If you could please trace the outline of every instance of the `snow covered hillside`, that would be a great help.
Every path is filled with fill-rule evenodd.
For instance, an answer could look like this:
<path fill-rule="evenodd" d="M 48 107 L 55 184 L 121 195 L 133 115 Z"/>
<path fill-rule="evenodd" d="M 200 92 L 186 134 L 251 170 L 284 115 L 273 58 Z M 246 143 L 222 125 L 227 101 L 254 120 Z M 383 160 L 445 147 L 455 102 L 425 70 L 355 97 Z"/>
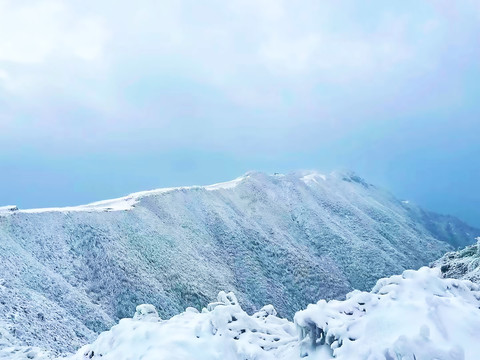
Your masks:
<path fill-rule="evenodd" d="M 466 248 L 454 252 L 450 252 L 446 254 L 440 259 L 434 262 L 431 266 L 440 268 L 441 271 L 445 277 L 470 280 L 480 285 L 480 237 L 476 245 L 467 246 Z"/>
<path fill-rule="evenodd" d="M 337 173 L 325 176 L 313 171 L 283 175 L 267 175 L 254 172 L 224 184 L 155 190 L 79 207 L 24 210 L 11 206 L 0 208 L 0 327 L 8 336 L 2 337 L 17 346 L 37 346 L 56 352 L 73 351 L 81 345 L 94 340 L 98 333 L 109 328 L 121 318 L 132 315 L 137 304 L 153 303 L 162 318 L 171 317 L 189 306 L 199 309 L 221 290 L 234 291 L 243 307 L 249 312 L 256 311 L 266 304 L 272 303 L 282 317 L 292 318 L 295 312 L 320 299 L 340 298 L 353 289 L 369 290 L 379 278 L 428 264 L 449 250 L 472 243 L 480 232 L 452 217 L 436 215 L 397 199 L 353 174 Z"/>
<path fill-rule="evenodd" d="M 477 360 L 480 349 L 478 338 L 480 331 L 480 287 L 467 280 L 443 279 L 439 270 L 424 267 L 417 271 L 407 270 L 402 274 L 379 280 L 371 292 L 353 291 L 346 296 L 346 300 L 319 301 L 296 313 L 294 323 L 278 317 L 273 306 L 267 305 L 251 316 L 240 307 L 234 293 L 219 292 L 217 301 L 210 304 L 200 312 L 193 307 L 167 320 L 162 320 L 153 305 L 141 305 L 137 307 L 134 317 L 123 319 L 110 330 L 101 334 L 92 344 L 84 346 L 67 360 L 293 360 L 297 359 L 328 360 L 397 360 Z M 36 349 L 19 348 L 0 350 L 0 357 L 11 355 L 18 359 L 50 359 L 52 355 L 42 353 Z"/>

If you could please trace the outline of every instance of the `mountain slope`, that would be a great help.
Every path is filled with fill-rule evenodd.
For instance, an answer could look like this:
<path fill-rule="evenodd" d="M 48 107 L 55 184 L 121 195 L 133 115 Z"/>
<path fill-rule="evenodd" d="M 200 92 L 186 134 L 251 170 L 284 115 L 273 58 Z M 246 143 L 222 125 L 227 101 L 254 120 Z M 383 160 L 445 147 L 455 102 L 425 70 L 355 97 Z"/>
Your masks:
<path fill-rule="evenodd" d="M 340 298 L 353 288 L 364 290 L 371 288 L 379 278 L 427 264 L 453 248 L 471 243 L 480 232 L 452 218 L 439 216 L 402 202 L 353 174 L 337 173 L 326 176 L 312 172 L 270 176 L 260 173 L 250 173 L 231 182 L 209 186 L 161 189 L 79 207 L 51 209 L 18 210 L 15 206 L 0 209 L 0 280 L 0 325 L 20 343 L 56 350 L 65 349 L 72 351 L 79 345 L 93 339 L 95 333 L 108 328 L 120 318 L 131 315 L 138 303 L 153 303 L 163 318 L 179 313 L 187 306 L 200 307 L 222 290 L 235 291 L 244 309 L 253 310 L 271 302 L 282 316 L 292 317 L 296 311 L 321 298 Z"/>
<path fill-rule="evenodd" d="M 443 257 L 432 263 L 432 267 L 439 267 L 444 277 L 469 280 L 478 284 L 480 284 L 480 239 L 479 237 L 476 245 L 467 246 L 466 248 L 454 252 L 450 252 L 444 255 Z"/>

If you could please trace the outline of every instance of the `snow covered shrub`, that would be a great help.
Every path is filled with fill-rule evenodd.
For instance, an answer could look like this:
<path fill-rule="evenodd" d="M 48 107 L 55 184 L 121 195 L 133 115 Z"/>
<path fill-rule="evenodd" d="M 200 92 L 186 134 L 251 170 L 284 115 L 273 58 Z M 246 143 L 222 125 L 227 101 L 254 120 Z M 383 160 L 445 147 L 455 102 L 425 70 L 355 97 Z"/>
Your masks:
<path fill-rule="evenodd" d="M 469 246 L 457 251 L 448 253 L 438 260 L 430 265 L 440 269 L 444 277 L 469 280 L 480 285 L 480 238 L 477 238 L 477 244 Z"/>
<path fill-rule="evenodd" d="M 344 301 L 320 301 L 295 315 L 295 322 L 298 328 L 301 342 L 301 356 L 308 356 L 320 351 L 328 351 L 331 357 L 340 360 L 368 360 L 372 359 L 403 360 L 451 360 L 478 359 L 480 348 L 478 341 L 480 332 L 480 288 L 471 282 L 451 279 L 441 279 L 439 269 L 422 268 L 418 271 L 408 270 L 401 275 L 379 280 L 371 292 L 352 291 Z"/>
<path fill-rule="evenodd" d="M 157 311 L 153 305 L 149 304 L 143 304 L 136 307 L 136 311 L 133 318 L 134 320 L 151 321 L 159 321 L 161 320 L 159 316 Z"/>
<path fill-rule="evenodd" d="M 185 312 L 165 321 L 160 320 L 153 305 L 139 305 L 133 319 L 123 319 L 109 331 L 102 333 L 93 344 L 82 347 L 71 360 L 97 359 L 108 360 L 136 359 L 149 360 L 167 359 L 172 360 L 224 360 L 231 359 L 254 360 L 266 359 L 273 360 L 285 353 L 297 354 L 295 325 L 287 320 L 276 317 L 276 311 L 270 304 L 251 316 L 243 311 L 233 293 L 220 292 L 216 302 L 210 304 L 200 312 L 194 308 L 187 308 Z"/>

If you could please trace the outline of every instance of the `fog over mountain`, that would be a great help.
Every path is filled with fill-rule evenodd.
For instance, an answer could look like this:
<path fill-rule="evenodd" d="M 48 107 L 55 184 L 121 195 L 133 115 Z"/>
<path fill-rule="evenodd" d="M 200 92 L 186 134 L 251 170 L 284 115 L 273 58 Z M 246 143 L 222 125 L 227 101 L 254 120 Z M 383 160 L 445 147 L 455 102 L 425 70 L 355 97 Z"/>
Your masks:
<path fill-rule="evenodd" d="M 406 201 L 402 201 L 351 173 L 341 172 L 324 175 L 314 172 L 298 172 L 286 175 L 251 172 L 230 182 L 213 185 L 153 190 L 78 207 L 22 210 L 10 205 L 0 209 L 0 344 L 34 345 L 57 352 L 74 351 L 80 346 L 95 339 L 97 333 L 111 327 L 121 318 L 132 316 L 138 303 L 154 304 L 162 318 L 173 316 L 189 306 L 201 308 L 222 290 L 235 292 L 242 307 L 249 312 L 260 309 L 264 304 L 273 304 L 281 316 L 292 319 L 295 312 L 320 299 L 341 298 L 352 289 L 369 290 L 379 278 L 427 265 L 448 251 L 473 243 L 480 232 L 455 218 L 426 211 Z"/>

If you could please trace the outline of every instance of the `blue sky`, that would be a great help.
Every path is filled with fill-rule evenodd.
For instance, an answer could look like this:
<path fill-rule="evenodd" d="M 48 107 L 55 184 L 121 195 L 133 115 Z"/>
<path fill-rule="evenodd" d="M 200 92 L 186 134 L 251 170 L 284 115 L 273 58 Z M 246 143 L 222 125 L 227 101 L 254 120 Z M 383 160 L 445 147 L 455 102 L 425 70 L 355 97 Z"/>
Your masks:
<path fill-rule="evenodd" d="M 480 1 L 284 1 L 280 0 L 178 1 L 19 1 L 0 0 L 0 170 L 0 204 L 15 204 L 23 208 L 80 204 L 157 187 L 213 183 L 234 178 L 249 170 L 284 172 L 301 169 L 316 169 L 327 172 L 339 168 L 349 168 L 398 195 L 430 209 L 458 216 L 480 227 L 480 5 Z"/>

